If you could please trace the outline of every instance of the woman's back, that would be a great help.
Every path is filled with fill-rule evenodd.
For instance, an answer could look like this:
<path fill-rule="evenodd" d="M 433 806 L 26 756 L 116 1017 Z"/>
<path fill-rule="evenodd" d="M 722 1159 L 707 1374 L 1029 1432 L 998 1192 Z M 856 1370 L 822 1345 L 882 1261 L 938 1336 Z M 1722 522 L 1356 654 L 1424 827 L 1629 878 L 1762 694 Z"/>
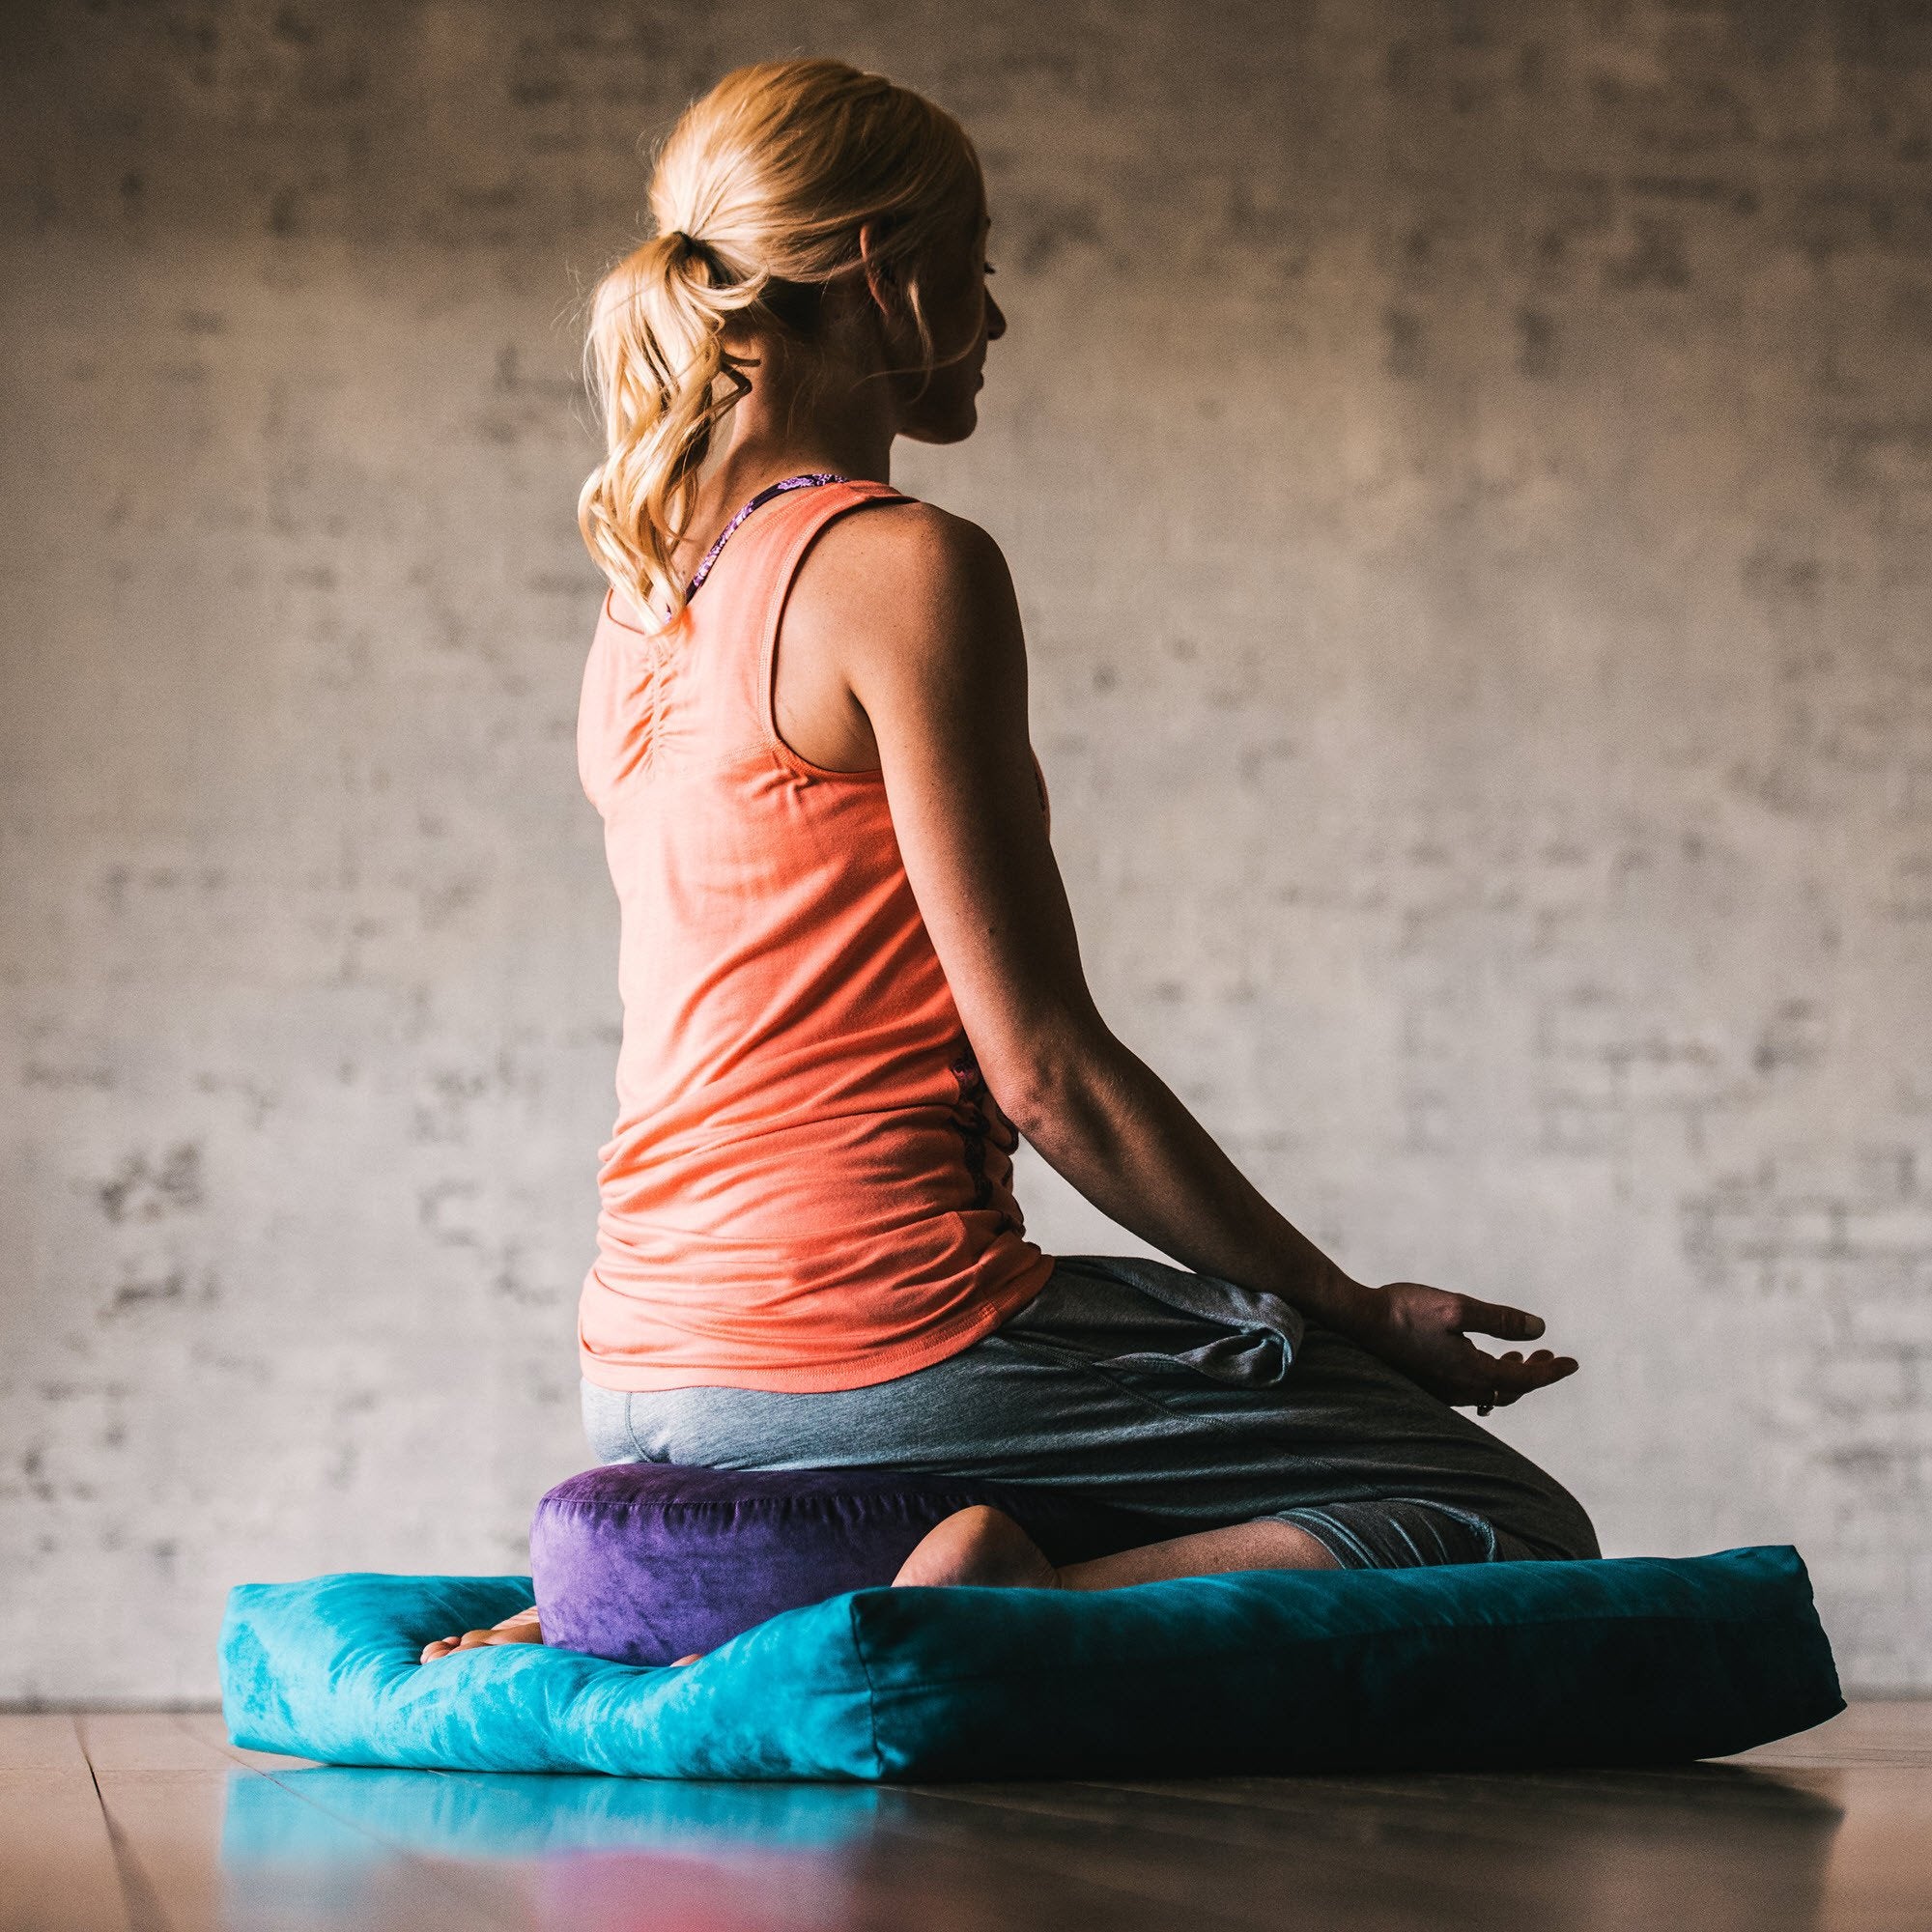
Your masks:
<path fill-rule="evenodd" d="M 1444 1403 L 1494 1407 L 1576 1369 L 1548 1350 L 1488 1356 L 1467 1334 L 1534 1338 L 1539 1318 L 1405 1281 L 1376 1292 L 1349 1277 L 1260 1195 L 1166 1085 L 1106 1027 L 1088 990 L 1027 729 L 1025 639 L 1009 573 L 988 533 L 889 487 L 894 440 L 956 443 L 974 432 L 987 349 L 1007 324 L 987 290 L 985 186 L 965 130 L 922 97 L 835 61 L 740 68 L 685 111 L 659 155 L 650 190 L 657 230 L 599 280 L 587 346 L 607 448 L 579 497 L 584 540 L 611 583 L 583 677 L 579 747 L 621 905 L 619 1118 L 601 1153 L 599 1248 L 580 1303 L 586 1416 L 602 1461 L 640 1457 L 736 1469 L 882 1465 L 1019 1483 L 1064 1482 L 1207 1527 L 1061 1571 L 999 1510 L 962 1509 L 918 1545 L 895 1580 L 1099 1587 L 1236 1570 L 1596 1553 L 1594 1532 L 1571 1497 Z M 1011 1188 L 1013 1126 L 1096 1208 L 1179 1263 L 1044 1256 L 1026 1238 Z M 423 1651 L 541 1638 L 534 1610 Z M 723 524 L 720 541 L 691 582 L 687 548 Z"/>
<path fill-rule="evenodd" d="M 582 1286 L 579 1333 L 585 1377 L 610 1388 L 638 1390 L 705 1383 L 803 1391 L 869 1385 L 939 1360 L 993 1328 L 1038 1291 L 1052 1264 L 1026 1237 L 1010 1182 L 1014 1132 L 986 1089 L 901 863 L 880 772 L 834 772 L 802 759 L 778 734 L 771 698 L 780 616 L 804 552 L 835 517 L 902 497 L 875 481 L 833 481 L 776 497 L 738 526 L 674 634 L 651 639 L 608 596 L 585 669 L 579 730 L 580 776 L 601 815 L 622 919 L 619 975 L 625 1013 L 615 1129 L 600 1154 L 599 1254 Z"/>

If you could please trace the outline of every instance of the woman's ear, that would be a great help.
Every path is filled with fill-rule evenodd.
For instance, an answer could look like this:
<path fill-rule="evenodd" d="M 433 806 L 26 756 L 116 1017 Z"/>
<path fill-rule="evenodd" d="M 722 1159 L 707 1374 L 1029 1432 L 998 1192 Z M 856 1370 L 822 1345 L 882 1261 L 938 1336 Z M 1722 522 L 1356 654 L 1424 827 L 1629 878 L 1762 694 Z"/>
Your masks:
<path fill-rule="evenodd" d="M 896 321 L 902 298 L 898 274 L 894 265 L 881 259 L 882 231 L 879 222 L 868 220 L 861 224 L 858 238 L 863 270 L 868 294 L 889 327 Z"/>

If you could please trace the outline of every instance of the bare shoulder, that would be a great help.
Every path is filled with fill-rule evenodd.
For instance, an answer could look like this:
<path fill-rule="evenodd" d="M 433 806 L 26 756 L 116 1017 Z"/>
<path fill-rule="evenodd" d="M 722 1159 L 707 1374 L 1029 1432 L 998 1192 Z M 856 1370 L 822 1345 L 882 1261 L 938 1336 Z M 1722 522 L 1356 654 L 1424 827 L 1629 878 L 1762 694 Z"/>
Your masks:
<path fill-rule="evenodd" d="M 910 499 L 882 502 L 834 520 L 820 534 L 802 564 L 793 587 L 789 621 L 838 640 L 840 655 L 850 661 L 881 648 L 898 651 L 922 645 L 944 653 L 949 640 L 976 639 L 983 651 L 987 633 L 1017 622 L 1010 574 L 997 541 L 982 526 L 930 503 Z"/>
<path fill-rule="evenodd" d="M 992 571 L 1006 575 L 1005 559 L 995 539 L 980 526 L 931 503 L 909 497 L 879 501 L 859 512 L 842 515 L 828 526 L 813 548 L 825 556 L 891 575 L 901 588 L 925 580 Z"/>

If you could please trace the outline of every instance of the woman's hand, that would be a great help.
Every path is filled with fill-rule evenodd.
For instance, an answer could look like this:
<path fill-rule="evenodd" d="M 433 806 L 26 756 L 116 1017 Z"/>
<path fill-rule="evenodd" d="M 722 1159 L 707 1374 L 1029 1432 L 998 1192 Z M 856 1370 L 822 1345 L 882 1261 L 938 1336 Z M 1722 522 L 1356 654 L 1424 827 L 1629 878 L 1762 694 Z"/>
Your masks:
<path fill-rule="evenodd" d="M 1514 1402 L 1577 1371 L 1577 1361 L 1542 1349 L 1526 1357 L 1517 1350 L 1492 1357 L 1466 1339 L 1470 1332 L 1511 1340 L 1532 1340 L 1544 1333 L 1545 1321 L 1534 1314 L 1412 1282 L 1398 1282 L 1365 1293 L 1344 1325 L 1344 1333 L 1448 1405 L 1477 1405 L 1480 1412 Z"/>
<path fill-rule="evenodd" d="M 533 1605 L 488 1629 L 470 1631 L 460 1635 L 433 1641 L 420 1654 L 419 1662 L 426 1663 L 462 1649 L 511 1643 L 543 1641 L 537 1607 Z"/>

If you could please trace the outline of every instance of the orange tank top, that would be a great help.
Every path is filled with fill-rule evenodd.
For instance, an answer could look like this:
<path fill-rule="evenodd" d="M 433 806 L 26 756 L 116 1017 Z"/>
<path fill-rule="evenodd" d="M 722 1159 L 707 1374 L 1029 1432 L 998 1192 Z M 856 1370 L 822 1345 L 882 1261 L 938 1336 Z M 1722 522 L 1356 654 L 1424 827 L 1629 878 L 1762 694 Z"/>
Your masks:
<path fill-rule="evenodd" d="M 662 644 L 641 632 L 632 607 L 608 594 L 585 667 L 577 741 L 582 787 L 604 819 L 608 861 L 620 904 L 619 978 L 624 1014 L 614 1131 L 600 1152 L 598 1249 L 580 1296 L 579 1352 L 585 1378 L 616 1391 L 708 1385 L 815 1392 L 871 1385 L 941 1360 L 984 1335 L 1039 1292 L 1053 1262 L 1028 1239 L 1010 1183 L 1016 1134 L 985 1087 L 904 870 L 879 773 L 836 773 L 804 760 L 780 739 L 772 708 L 774 652 L 784 597 L 810 542 L 834 517 L 902 496 L 877 482 L 839 480 L 798 489 L 762 504 L 738 526 L 679 624 Z"/>

